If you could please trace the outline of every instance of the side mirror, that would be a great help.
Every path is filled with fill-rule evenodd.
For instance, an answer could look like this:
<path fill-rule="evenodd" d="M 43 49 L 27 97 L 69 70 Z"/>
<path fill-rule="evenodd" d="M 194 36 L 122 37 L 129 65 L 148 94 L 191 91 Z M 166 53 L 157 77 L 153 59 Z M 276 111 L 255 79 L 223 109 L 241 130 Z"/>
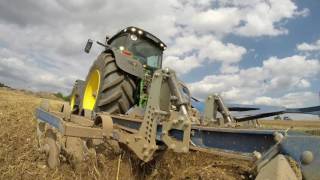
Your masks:
<path fill-rule="evenodd" d="M 106 44 L 107 46 L 108 42 L 108 41 L 110 38 L 107 34 L 105 39 L 106 39 L 105 45 Z"/>
<path fill-rule="evenodd" d="M 88 40 L 85 47 L 84 51 L 87 53 L 89 53 L 92 47 L 93 43 L 94 42 L 90 39 L 88 39 Z"/>

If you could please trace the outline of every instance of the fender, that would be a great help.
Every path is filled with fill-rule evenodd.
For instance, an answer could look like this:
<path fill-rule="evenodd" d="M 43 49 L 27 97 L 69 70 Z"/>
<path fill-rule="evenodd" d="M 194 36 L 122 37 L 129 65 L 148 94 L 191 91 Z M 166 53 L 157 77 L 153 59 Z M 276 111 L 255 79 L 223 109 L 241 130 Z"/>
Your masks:
<path fill-rule="evenodd" d="M 114 48 L 109 48 L 111 49 L 108 49 L 104 52 L 108 52 L 112 53 L 115 59 L 117 66 L 122 70 L 132 75 L 140 78 L 141 79 L 145 78 L 144 77 L 144 69 L 142 63 L 139 62 L 139 61 L 132 58 L 124 55 L 118 50 Z"/>

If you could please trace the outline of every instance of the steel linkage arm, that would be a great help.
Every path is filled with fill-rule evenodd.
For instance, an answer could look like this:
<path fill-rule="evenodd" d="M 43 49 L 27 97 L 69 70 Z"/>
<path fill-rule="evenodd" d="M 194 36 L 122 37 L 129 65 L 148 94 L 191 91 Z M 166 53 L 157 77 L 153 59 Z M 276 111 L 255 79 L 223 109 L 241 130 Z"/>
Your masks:
<path fill-rule="evenodd" d="M 170 94 L 168 94 L 171 99 L 171 104 L 168 106 L 170 109 L 171 105 L 178 107 L 179 111 L 171 111 L 169 118 L 165 119 L 162 123 L 162 129 L 161 138 L 164 143 L 171 149 L 175 152 L 189 152 L 189 147 L 191 127 L 191 118 L 189 114 L 188 110 L 191 109 L 190 104 L 188 104 L 188 99 L 184 98 L 180 89 L 179 83 L 176 77 L 175 71 L 167 69 L 161 71 L 168 83 L 169 87 Z M 171 130 L 175 130 L 173 129 L 180 130 L 183 132 L 181 141 L 175 138 L 170 135 Z"/>
<path fill-rule="evenodd" d="M 178 83 L 174 71 L 167 69 L 165 70 L 159 70 L 154 73 L 153 79 L 151 84 L 149 97 L 144 118 L 137 133 L 130 134 L 120 130 L 116 133 L 119 137 L 119 141 L 125 144 L 141 159 L 146 162 L 152 159 L 154 153 L 158 148 L 156 141 L 158 124 L 162 123 L 160 139 L 171 149 L 176 152 L 188 152 L 189 148 L 191 125 L 187 110 L 188 109 L 187 104 L 178 88 Z M 183 139 L 176 139 L 170 134 L 173 129 L 181 130 L 183 133 Z M 179 110 L 172 112 L 171 108 L 174 104 Z"/>
<path fill-rule="evenodd" d="M 228 109 L 225 105 L 222 99 L 219 95 L 213 94 L 215 95 L 212 95 L 208 96 L 205 102 L 204 121 L 204 123 L 212 123 L 212 122 L 216 123 L 220 126 L 234 122 L 234 120 Z M 222 116 L 222 118 L 218 118 L 217 115 L 218 112 L 220 112 Z"/>

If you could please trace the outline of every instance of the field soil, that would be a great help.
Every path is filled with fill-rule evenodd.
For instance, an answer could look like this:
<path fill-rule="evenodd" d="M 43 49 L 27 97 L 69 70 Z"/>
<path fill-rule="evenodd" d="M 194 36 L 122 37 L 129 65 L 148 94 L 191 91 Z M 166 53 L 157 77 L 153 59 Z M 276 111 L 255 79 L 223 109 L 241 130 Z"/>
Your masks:
<path fill-rule="evenodd" d="M 290 128 L 296 130 L 302 130 L 307 129 L 305 130 L 314 129 L 320 129 L 320 120 L 316 121 L 300 120 L 263 120 L 259 120 L 259 123 L 263 126 L 267 127 L 280 128 L 287 129 L 285 128 Z"/>
<path fill-rule="evenodd" d="M 79 169 L 75 170 L 72 165 L 62 158 L 60 167 L 52 170 L 48 168 L 45 161 L 46 155 L 40 152 L 37 145 L 36 132 L 35 108 L 39 105 L 42 99 L 49 98 L 53 109 L 64 103 L 53 96 L 27 92 L 27 91 L 16 90 L 5 88 L 0 88 L 0 179 L 250 179 L 252 176 L 252 163 L 228 157 L 193 151 L 185 154 L 178 154 L 168 151 L 158 155 L 154 160 L 148 163 L 143 163 L 133 155 L 127 151 L 123 151 L 119 154 L 110 151 L 88 159 L 84 166 Z"/>

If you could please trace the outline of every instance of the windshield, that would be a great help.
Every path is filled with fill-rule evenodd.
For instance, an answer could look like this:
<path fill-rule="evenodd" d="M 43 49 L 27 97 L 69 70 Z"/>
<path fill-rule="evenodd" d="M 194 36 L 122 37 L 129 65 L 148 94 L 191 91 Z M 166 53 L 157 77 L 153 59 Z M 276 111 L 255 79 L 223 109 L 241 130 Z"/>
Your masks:
<path fill-rule="evenodd" d="M 132 55 L 134 59 L 138 60 L 143 64 L 153 68 L 161 68 L 162 54 L 162 50 L 157 47 L 147 40 L 139 37 L 137 35 L 133 34 L 128 34 L 119 37 L 113 41 L 112 40 L 111 46 L 127 53 L 124 54 L 128 55 Z"/>

